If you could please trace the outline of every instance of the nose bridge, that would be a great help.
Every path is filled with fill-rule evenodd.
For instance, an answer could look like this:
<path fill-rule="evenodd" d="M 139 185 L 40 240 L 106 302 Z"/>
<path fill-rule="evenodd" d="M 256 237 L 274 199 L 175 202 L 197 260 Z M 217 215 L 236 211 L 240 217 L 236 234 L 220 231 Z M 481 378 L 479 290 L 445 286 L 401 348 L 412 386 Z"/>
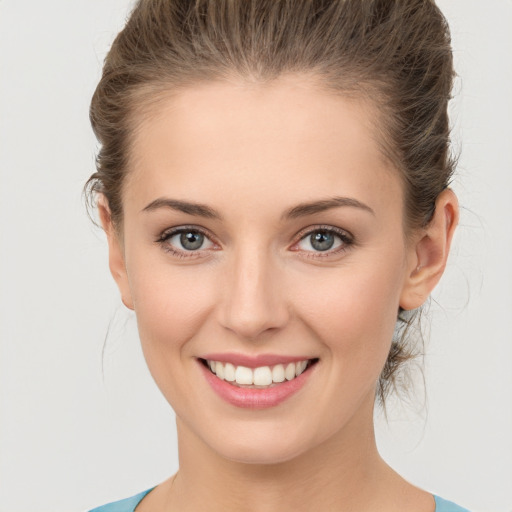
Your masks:
<path fill-rule="evenodd" d="M 253 243 L 240 245 L 233 253 L 227 273 L 227 280 L 221 308 L 221 320 L 224 326 L 241 337 L 247 339 L 254 339 L 266 331 L 283 327 L 288 318 L 287 304 L 284 295 L 280 276 L 275 259 L 267 247 Z"/>

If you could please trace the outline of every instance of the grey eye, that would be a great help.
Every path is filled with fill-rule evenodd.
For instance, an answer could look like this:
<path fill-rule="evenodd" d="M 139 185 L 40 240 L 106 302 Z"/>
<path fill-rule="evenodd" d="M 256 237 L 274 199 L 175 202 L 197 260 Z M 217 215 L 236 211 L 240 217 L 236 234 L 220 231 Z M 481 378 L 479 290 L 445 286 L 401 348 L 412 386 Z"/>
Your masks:
<path fill-rule="evenodd" d="M 203 245 L 204 241 L 204 235 L 198 232 L 194 231 L 188 231 L 180 233 L 180 241 L 181 245 L 184 249 L 192 251 L 199 249 Z"/>
<path fill-rule="evenodd" d="M 313 248 L 318 251 L 324 251 L 328 250 L 332 248 L 335 242 L 334 234 L 326 231 L 319 231 L 310 235 L 310 243 Z"/>
<path fill-rule="evenodd" d="M 177 249 L 183 251 L 196 251 L 200 249 L 207 249 L 213 246 L 213 244 L 202 232 L 192 229 L 184 229 L 176 232 L 168 238 L 167 244 L 168 243 Z"/>
<path fill-rule="evenodd" d="M 298 246 L 301 250 L 309 252 L 325 252 L 339 247 L 347 243 L 342 236 L 333 231 L 324 229 L 320 229 L 311 232 L 307 235 L 299 242 Z"/>

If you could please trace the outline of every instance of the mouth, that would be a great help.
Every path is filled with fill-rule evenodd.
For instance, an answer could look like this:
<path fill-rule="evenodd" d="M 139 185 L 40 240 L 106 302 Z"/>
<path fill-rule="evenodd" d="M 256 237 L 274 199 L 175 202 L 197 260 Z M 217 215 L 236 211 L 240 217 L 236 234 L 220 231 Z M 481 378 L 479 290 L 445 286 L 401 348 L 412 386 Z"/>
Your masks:
<path fill-rule="evenodd" d="M 293 381 L 301 375 L 306 372 L 320 360 L 318 358 L 306 359 L 299 361 L 252 368 L 227 362 L 199 358 L 199 362 L 213 374 L 218 379 L 239 388 L 262 389 L 266 389 L 275 387 L 285 382 Z"/>

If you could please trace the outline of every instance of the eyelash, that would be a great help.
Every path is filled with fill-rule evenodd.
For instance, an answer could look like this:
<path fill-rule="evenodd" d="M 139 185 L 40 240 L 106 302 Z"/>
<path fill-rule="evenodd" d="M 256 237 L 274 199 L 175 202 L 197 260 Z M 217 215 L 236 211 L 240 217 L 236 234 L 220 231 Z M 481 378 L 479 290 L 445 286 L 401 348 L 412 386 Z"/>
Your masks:
<path fill-rule="evenodd" d="M 161 245 L 162 249 L 176 257 L 181 258 L 195 258 L 201 255 L 202 250 L 190 251 L 181 251 L 175 248 L 167 242 L 171 239 L 171 238 L 182 233 L 193 232 L 199 233 L 209 240 L 211 240 L 211 236 L 204 230 L 196 226 L 182 226 L 180 227 L 164 231 L 157 240 L 157 243 Z"/>
<path fill-rule="evenodd" d="M 317 226 L 311 226 L 303 230 L 296 235 L 298 237 L 298 241 L 294 243 L 292 247 L 297 246 L 302 241 L 306 239 L 315 233 L 321 232 L 333 235 L 341 240 L 341 245 L 333 250 L 319 251 L 302 251 L 304 253 L 304 257 L 317 259 L 331 257 L 347 251 L 355 243 L 352 235 L 348 232 L 342 229 L 327 225 L 319 225 Z M 301 250 L 297 248 L 297 253 Z"/>
<path fill-rule="evenodd" d="M 303 240 L 315 233 L 322 232 L 334 235 L 341 240 L 341 245 L 337 248 L 333 250 L 319 251 L 300 251 L 300 249 L 291 249 L 291 250 L 304 253 L 304 257 L 317 259 L 332 256 L 347 251 L 354 243 L 353 236 L 346 231 L 332 226 L 319 225 L 306 228 L 297 234 L 298 241 L 294 243 L 292 247 L 296 247 Z M 201 256 L 202 251 L 201 249 L 193 251 L 178 250 L 168 243 L 171 238 L 182 233 L 195 232 L 200 234 L 212 242 L 212 244 L 217 245 L 211 240 L 211 236 L 206 231 L 199 227 L 195 226 L 181 226 L 181 227 L 163 231 L 156 241 L 161 246 L 163 250 L 178 258 L 196 258 Z"/>

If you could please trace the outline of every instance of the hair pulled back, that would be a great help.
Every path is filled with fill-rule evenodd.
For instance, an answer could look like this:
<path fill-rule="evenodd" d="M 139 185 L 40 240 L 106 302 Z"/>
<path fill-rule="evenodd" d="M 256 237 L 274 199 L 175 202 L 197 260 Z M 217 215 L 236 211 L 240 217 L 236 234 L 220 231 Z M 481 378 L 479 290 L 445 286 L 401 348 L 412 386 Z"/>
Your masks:
<path fill-rule="evenodd" d="M 92 205 L 95 193 L 102 193 L 108 202 L 113 224 L 121 230 L 123 214 L 122 199 L 123 184 L 130 166 L 130 146 L 137 128 L 137 121 L 160 96 L 171 94 L 190 84 L 235 77 L 252 82 L 269 82 L 286 73 L 306 74 L 315 78 L 319 86 L 336 93 L 371 99 L 379 114 L 377 121 L 382 150 L 396 168 L 404 184 L 405 201 L 404 226 L 406 230 L 427 225 L 434 212 L 436 198 L 449 184 L 454 166 L 449 149 L 449 123 L 447 110 L 454 74 L 449 30 L 445 18 L 432 0 L 139 0 L 122 31 L 117 36 L 105 60 L 102 77 L 93 96 L 90 111 L 92 127 L 100 145 L 96 161 L 97 171 L 87 180 L 86 191 Z M 414 353 L 400 337 L 394 341 L 379 383 L 378 394 L 382 401 L 396 378 L 396 370 Z M 409 322 L 398 317 L 403 330 L 407 330 Z"/>

